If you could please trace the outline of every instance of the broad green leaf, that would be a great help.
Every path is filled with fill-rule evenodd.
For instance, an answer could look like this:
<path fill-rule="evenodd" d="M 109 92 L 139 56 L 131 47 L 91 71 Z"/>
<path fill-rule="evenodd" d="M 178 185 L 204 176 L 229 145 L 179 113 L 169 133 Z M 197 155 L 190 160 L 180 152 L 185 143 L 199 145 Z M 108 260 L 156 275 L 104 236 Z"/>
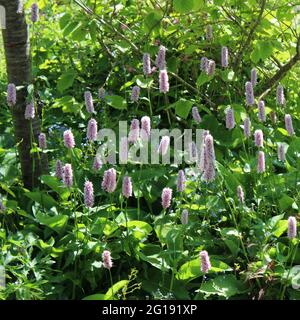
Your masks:
<path fill-rule="evenodd" d="M 86 31 L 85 27 L 80 24 L 72 33 L 71 36 L 74 41 L 78 41 L 79 42 L 85 40 L 87 32 Z"/>
<path fill-rule="evenodd" d="M 116 299 L 116 293 L 117 293 L 122 289 L 125 287 L 127 287 L 129 283 L 129 280 L 121 280 L 114 284 L 106 293 L 104 297 L 104 300 L 114 300 L 115 297 Z"/>
<path fill-rule="evenodd" d="M 77 102 L 76 101 L 74 97 L 67 95 L 55 100 L 54 105 L 53 103 L 52 108 L 62 108 L 63 112 L 76 112 L 80 111 L 81 107 L 81 105 Z"/>
<path fill-rule="evenodd" d="M 63 230 L 66 225 L 68 220 L 68 216 L 64 215 L 50 216 L 45 215 L 41 213 L 37 213 L 36 215 L 36 219 L 43 225 L 45 225 L 57 232 L 59 233 Z"/>
<path fill-rule="evenodd" d="M 171 106 L 175 108 L 175 111 L 177 115 L 184 119 L 186 119 L 188 116 L 193 105 L 193 102 L 183 99 L 181 99 L 179 100 L 173 104 Z"/>
<path fill-rule="evenodd" d="M 105 295 L 103 294 L 92 294 L 94 295 L 90 295 L 83 298 L 82 300 L 105 300 Z"/>
<path fill-rule="evenodd" d="M 113 95 L 109 96 L 106 96 L 105 99 L 107 103 L 107 104 L 116 109 L 125 109 L 127 108 L 127 104 L 126 100 L 122 97 L 117 95 Z"/>
<path fill-rule="evenodd" d="M 63 35 L 66 37 L 72 33 L 75 29 L 79 27 L 80 22 L 78 21 L 73 21 L 71 22 L 65 27 L 63 31 Z"/>
<path fill-rule="evenodd" d="M 156 268 L 162 271 L 163 272 L 165 272 L 171 269 L 171 268 L 167 263 L 166 261 L 160 254 L 146 255 L 144 253 L 140 252 L 138 252 L 138 255 L 142 260 L 147 262 Z"/>
<path fill-rule="evenodd" d="M 112 235 L 118 228 L 118 226 L 115 222 L 108 219 L 104 217 L 99 217 L 101 218 L 97 218 L 95 222 L 93 223 L 91 231 L 92 234 L 101 235 L 103 233 L 108 237 Z"/>
<path fill-rule="evenodd" d="M 69 13 L 65 13 L 59 20 L 59 24 L 62 31 L 66 26 L 67 26 L 71 19 L 71 15 Z"/>
<path fill-rule="evenodd" d="M 161 13 L 158 11 L 152 10 L 154 11 L 149 12 L 147 16 L 144 19 L 144 24 L 145 30 L 148 34 L 150 31 L 154 31 L 159 30 L 161 18 L 162 18 Z"/>
<path fill-rule="evenodd" d="M 150 88 L 153 82 L 153 79 L 149 78 L 137 77 L 136 82 L 137 85 L 142 88 Z"/>
<path fill-rule="evenodd" d="M 127 226 L 125 221 L 123 224 L 122 222 L 122 226 L 126 227 L 126 226 L 131 230 L 132 234 L 136 239 L 141 240 L 146 237 L 152 231 L 152 227 L 147 223 L 143 221 L 136 220 L 132 220 L 127 222 Z"/>
<path fill-rule="evenodd" d="M 277 201 L 279 202 L 279 206 L 282 211 L 286 211 L 285 210 L 291 207 L 294 202 L 294 199 L 285 194 Z"/>
<path fill-rule="evenodd" d="M 57 88 L 61 93 L 72 86 L 76 76 L 76 72 L 73 70 L 68 70 L 59 77 L 57 84 Z"/>
<path fill-rule="evenodd" d="M 193 10 L 194 8 L 194 0 L 173 0 L 174 9 L 180 13 L 187 13 Z"/>
<path fill-rule="evenodd" d="M 204 274 L 201 270 L 200 262 L 200 258 L 197 258 L 187 262 L 181 266 L 176 276 L 177 280 L 191 280 L 199 277 L 204 275 Z M 212 266 L 210 270 L 209 269 L 209 273 L 216 273 L 228 271 L 232 271 L 232 268 L 225 263 L 211 256 L 210 261 Z"/>
<path fill-rule="evenodd" d="M 232 228 L 222 228 L 220 231 L 221 237 L 222 235 L 223 240 L 234 256 L 237 256 L 240 246 L 240 237 L 239 233 L 236 229 Z"/>
<path fill-rule="evenodd" d="M 55 177 L 48 175 L 44 175 L 42 176 L 41 177 L 41 181 L 47 185 L 54 191 L 60 195 L 60 196 L 63 200 L 67 200 L 70 194 L 69 190 Z"/>
<path fill-rule="evenodd" d="M 271 233 L 277 237 L 280 237 L 285 231 L 286 233 L 287 227 L 288 229 L 288 224 L 287 220 L 282 220 L 278 221 L 278 222 L 274 228 L 274 231 Z"/>
<path fill-rule="evenodd" d="M 15 193 L 5 184 L 6 183 L 0 182 L 0 188 L 4 190 L 4 191 L 8 193 L 13 197 L 15 198 L 16 197 Z"/>
<path fill-rule="evenodd" d="M 31 191 L 33 192 L 29 192 L 25 193 L 25 196 L 40 204 L 44 207 L 48 209 L 52 208 L 53 207 L 58 206 L 57 202 L 49 195 L 41 191 Z"/>
<path fill-rule="evenodd" d="M 204 84 L 212 79 L 212 76 L 208 76 L 206 73 L 202 72 L 198 78 L 196 82 L 197 86 L 200 87 Z"/>
<path fill-rule="evenodd" d="M 290 165 L 294 167 L 299 169 L 300 167 L 300 138 L 298 137 L 294 137 L 288 148 L 286 153 L 286 157 Z"/>
<path fill-rule="evenodd" d="M 248 290 L 247 286 L 241 280 L 237 280 L 235 276 L 230 274 L 231 275 L 220 275 L 213 279 L 203 283 L 202 284 L 199 290 L 199 292 L 204 293 L 206 297 L 208 297 L 212 295 L 216 295 L 225 297 L 227 299 L 238 294 L 241 294 L 247 292 Z"/>

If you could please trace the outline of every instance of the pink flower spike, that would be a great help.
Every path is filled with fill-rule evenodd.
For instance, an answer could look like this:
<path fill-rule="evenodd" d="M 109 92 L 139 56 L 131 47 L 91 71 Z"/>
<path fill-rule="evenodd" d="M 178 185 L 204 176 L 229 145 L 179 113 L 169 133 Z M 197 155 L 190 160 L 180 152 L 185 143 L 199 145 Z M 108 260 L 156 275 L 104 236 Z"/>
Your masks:
<path fill-rule="evenodd" d="M 133 143 L 135 143 L 138 139 L 140 134 L 139 121 L 138 119 L 133 119 L 131 122 L 130 129 L 128 137 L 128 142 Z"/>
<path fill-rule="evenodd" d="M 132 177 L 126 176 L 123 178 L 122 193 L 125 198 L 128 198 L 132 196 L 132 183 L 131 178 Z"/>
<path fill-rule="evenodd" d="M 263 151 L 259 151 L 258 154 L 257 169 L 257 173 L 264 173 L 265 171 L 265 155 Z"/>
<path fill-rule="evenodd" d="M 165 59 L 166 53 L 166 48 L 164 46 L 160 45 L 158 53 L 156 59 L 156 64 L 159 69 L 162 70 L 166 68 L 166 57 Z"/>
<path fill-rule="evenodd" d="M 97 121 L 94 119 L 90 119 L 88 123 L 87 134 L 87 139 L 91 142 L 96 140 L 97 136 Z"/>
<path fill-rule="evenodd" d="M 35 115 L 35 111 L 34 102 L 32 101 L 26 105 L 25 112 L 24 116 L 26 120 L 29 120 L 34 119 Z"/>
<path fill-rule="evenodd" d="M 168 74 L 166 70 L 160 70 L 159 79 L 159 88 L 161 93 L 165 93 L 169 92 L 169 81 Z"/>
<path fill-rule="evenodd" d="M 264 140 L 263 135 L 263 134 L 262 130 L 255 130 L 254 136 L 255 140 L 255 145 L 258 147 L 263 147 Z"/>
<path fill-rule="evenodd" d="M 104 268 L 108 269 L 109 271 L 112 268 L 113 264 L 110 251 L 106 250 L 104 251 L 103 251 L 102 255 L 102 259 Z"/>
<path fill-rule="evenodd" d="M 158 150 L 161 155 L 166 155 L 168 151 L 170 143 L 170 137 L 168 136 L 163 136 L 160 143 L 159 148 Z"/>
<path fill-rule="evenodd" d="M 184 170 L 180 170 L 178 173 L 177 184 L 177 191 L 179 192 L 183 192 L 185 188 L 185 184 L 186 180 Z"/>
<path fill-rule="evenodd" d="M 141 138 L 144 140 L 148 140 L 150 138 L 151 132 L 151 121 L 149 117 L 147 116 L 143 116 L 141 119 Z"/>
<path fill-rule="evenodd" d="M 64 144 L 66 148 L 71 149 L 75 147 L 75 142 L 73 134 L 71 130 L 67 130 L 65 131 L 64 132 Z"/>
<path fill-rule="evenodd" d="M 202 272 L 207 274 L 211 267 L 211 265 L 208 253 L 208 252 L 204 250 L 200 252 L 201 271 Z"/>
<path fill-rule="evenodd" d="M 162 205 L 164 209 L 166 209 L 170 207 L 171 206 L 172 196 L 172 189 L 168 188 L 164 188 L 162 192 L 162 197 L 161 195 L 162 201 Z"/>
<path fill-rule="evenodd" d="M 197 107 L 195 105 L 192 109 L 192 114 L 194 121 L 198 124 L 201 122 L 201 118 Z"/>
<path fill-rule="evenodd" d="M 226 128 L 229 129 L 233 129 L 235 126 L 235 121 L 234 112 L 232 108 L 228 108 L 230 109 L 227 109 L 226 114 Z"/>
<path fill-rule="evenodd" d="M 92 208 L 94 204 L 94 190 L 92 182 L 88 181 L 86 181 L 84 187 L 84 198 L 85 204 L 87 208 Z"/>
<path fill-rule="evenodd" d="M 38 137 L 39 144 L 39 148 L 44 149 L 48 148 L 47 147 L 46 134 L 44 133 L 40 133 Z"/>
<path fill-rule="evenodd" d="M 285 127 L 290 137 L 291 136 L 295 134 L 292 121 L 292 118 L 290 114 L 286 114 L 285 117 Z"/>
<path fill-rule="evenodd" d="M 290 216 L 288 219 L 288 238 L 292 239 L 296 237 L 297 237 L 297 221 L 295 217 L 294 216 Z"/>
<path fill-rule="evenodd" d="M 64 168 L 63 169 L 63 181 L 66 187 L 71 188 L 73 184 L 73 172 L 71 164 L 65 164 Z"/>
<path fill-rule="evenodd" d="M 17 98 L 16 88 L 15 84 L 11 83 L 9 83 L 7 87 L 7 102 L 8 106 L 12 107 L 13 106 L 16 104 Z"/>
<path fill-rule="evenodd" d="M 63 178 L 63 165 L 61 161 L 59 160 L 56 161 L 56 166 L 55 175 L 58 179 L 62 180 Z"/>
<path fill-rule="evenodd" d="M 244 136 L 247 138 L 249 138 L 251 134 L 251 123 L 249 117 L 248 117 L 244 119 Z"/>
<path fill-rule="evenodd" d="M 86 108 L 87 112 L 91 114 L 92 112 L 93 114 L 95 110 L 94 109 L 93 99 L 92 95 L 90 91 L 85 91 L 84 96 Z"/>

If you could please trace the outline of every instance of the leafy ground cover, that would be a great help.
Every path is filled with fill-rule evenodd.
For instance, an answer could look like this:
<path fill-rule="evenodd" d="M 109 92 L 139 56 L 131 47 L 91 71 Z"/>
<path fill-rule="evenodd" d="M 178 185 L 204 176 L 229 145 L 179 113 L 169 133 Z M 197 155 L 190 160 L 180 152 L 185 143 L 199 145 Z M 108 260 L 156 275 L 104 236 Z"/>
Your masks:
<path fill-rule="evenodd" d="M 33 83 L 26 87 L 28 106 L 32 101 L 36 114 L 42 115 L 42 136 L 31 141 L 31 151 L 47 167 L 39 178 L 40 185 L 32 189 L 26 188 L 22 178 L 13 129 L 9 103 L 13 94 L 7 88 L 5 64 L 1 62 L 0 79 L 0 194 L 0 264 L 4 267 L 6 284 L 0 291 L 0 299 L 300 299 L 300 254 L 297 224 L 299 217 L 300 120 L 299 109 L 300 12 L 297 4 L 290 1 L 255 0 L 201 1 L 168 0 L 164 1 L 50 1 L 40 0 L 37 22 L 32 15 L 32 1 L 25 1 L 24 10 L 31 35 Z M 119 121 L 125 121 L 128 128 L 157 129 L 201 129 L 201 143 L 185 151 L 195 157 L 194 162 L 178 164 L 172 163 L 177 153 L 173 140 L 160 138 L 159 153 L 171 152 L 171 164 L 146 164 L 130 161 L 126 164 L 102 163 L 96 155 L 100 142 L 96 140 L 95 131 L 106 128 L 118 131 Z M 134 131 L 126 146 L 146 144 L 140 132 Z M 30 112 L 26 120 L 24 106 L 24 121 L 32 121 Z M 2 62 L 5 53 L 0 51 Z"/>

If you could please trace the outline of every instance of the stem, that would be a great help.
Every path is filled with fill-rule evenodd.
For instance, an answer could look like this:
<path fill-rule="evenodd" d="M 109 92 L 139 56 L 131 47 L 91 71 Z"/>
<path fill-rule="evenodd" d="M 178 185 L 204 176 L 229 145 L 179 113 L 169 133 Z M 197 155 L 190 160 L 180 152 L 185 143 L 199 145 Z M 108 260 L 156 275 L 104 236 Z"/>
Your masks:
<path fill-rule="evenodd" d="M 297 244 L 294 248 L 294 253 L 293 250 L 293 245 L 291 241 L 289 249 L 289 253 L 288 257 L 290 257 L 292 254 L 292 258 L 286 280 L 287 280 L 284 286 L 280 296 L 280 300 L 283 300 L 287 286 L 288 286 L 288 281 L 291 270 L 296 254 L 299 242 Z"/>
<path fill-rule="evenodd" d="M 169 111 L 170 110 L 166 109 L 167 116 L 169 125 L 171 128 L 171 121 Z M 168 98 L 166 94 L 164 94 L 165 104 L 166 108 L 168 108 L 169 103 Z"/>
<path fill-rule="evenodd" d="M 174 276 L 175 274 L 173 268 L 172 271 L 172 275 L 170 285 L 169 292 L 170 294 L 173 290 Z"/>
<path fill-rule="evenodd" d="M 153 114 L 151 101 L 150 92 L 150 86 L 148 86 L 148 98 L 149 102 L 150 114 L 151 122 L 152 120 L 152 118 Z"/>
<path fill-rule="evenodd" d="M 140 192 L 141 190 L 139 189 L 137 202 L 138 208 L 138 221 L 140 218 Z M 141 177 L 142 163 L 139 168 L 140 169 L 139 172 L 139 182 L 141 179 Z"/>
<path fill-rule="evenodd" d="M 109 273 L 111 285 L 112 295 L 112 300 L 114 300 L 114 296 L 113 283 L 112 275 L 110 270 L 109 268 Z"/>

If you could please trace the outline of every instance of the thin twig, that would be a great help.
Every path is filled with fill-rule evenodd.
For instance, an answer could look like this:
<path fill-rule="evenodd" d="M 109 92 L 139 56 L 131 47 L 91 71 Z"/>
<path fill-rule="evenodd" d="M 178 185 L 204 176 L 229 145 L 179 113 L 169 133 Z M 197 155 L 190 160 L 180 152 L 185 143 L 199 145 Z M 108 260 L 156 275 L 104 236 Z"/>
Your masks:
<path fill-rule="evenodd" d="M 274 74 L 272 78 L 267 81 L 258 88 L 257 92 L 260 96 L 259 99 L 262 99 L 272 88 L 275 85 L 284 77 L 289 70 L 291 70 L 294 65 L 299 61 L 300 61 L 300 36 L 297 40 L 296 51 L 296 53 L 291 60 L 290 60 L 278 70 L 278 72 Z"/>
<path fill-rule="evenodd" d="M 260 9 L 259 14 L 255 22 L 249 32 L 248 36 L 245 41 L 238 53 L 235 61 L 234 68 L 235 69 L 238 67 L 241 61 L 243 54 L 247 49 L 250 45 L 256 29 L 260 23 L 262 18 L 263 14 L 266 4 L 266 0 L 262 0 L 261 8 Z"/>
<path fill-rule="evenodd" d="M 119 36 L 122 39 L 128 43 L 135 52 L 142 56 L 143 52 L 132 42 L 124 35 L 120 32 L 108 22 L 104 19 L 95 13 L 88 7 L 85 5 L 79 0 L 74 0 L 74 2 L 78 5 L 87 13 L 96 17 L 99 22 L 106 26 L 113 32 Z M 169 72 L 170 76 L 171 75 L 191 90 L 203 98 L 209 105 L 209 106 L 214 107 L 215 105 L 208 97 L 203 95 L 204 94 L 200 94 L 200 92 L 198 89 L 187 82 L 178 75 L 172 72 Z M 153 59 L 151 63 L 154 63 Z"/>

